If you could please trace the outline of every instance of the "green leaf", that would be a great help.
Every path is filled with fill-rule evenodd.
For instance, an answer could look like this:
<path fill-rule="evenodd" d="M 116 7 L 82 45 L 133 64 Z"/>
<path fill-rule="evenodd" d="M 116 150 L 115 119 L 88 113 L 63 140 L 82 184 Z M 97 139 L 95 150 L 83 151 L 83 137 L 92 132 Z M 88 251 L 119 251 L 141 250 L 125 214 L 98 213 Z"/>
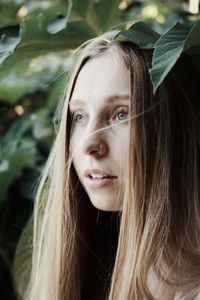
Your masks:
<path fill-rule="evenodd" d="M 1 70 L 0 75 L 0 99 L 5 102 L 13 104 L 17 102 L 23 97 L 29 94 L 29 95 L 35 92 L 40 91 L 48 92 L 49 87 L 55 80 L 59 76 L 58 72 L 60 67 L 64 65 L 67 60 L 64 55 L 56 53 L 50 53 L 50 54 L 36 57 L 38 58 L 31 59 L 29 63 L 24 63 L 20 65 L 17 69 L 13 66 L 11 73 L 8 68 L 5 71 Z M 51 63 L 48 62 L 51 61 Z"/>
<path fill-rule="evenodd" d="M 47 31 L 48 25 L 57 20 L 57 14 L 42 14 L 35 18 L 29 18 L 23 21 L 20 26 L 20 31 L 21 35 L 19 40 L 18 38 L 17 46 L 15 43 L 15 53 L 9 57 L 10 53 L 2 48 L 2 55 L 6 55 L 7 59 L 3 64 L 4 69 L 10 68 L 14 65 L 19 64 L 28 59 L 34 58 L 34 57 L 52 52 L 65 51 L 69 49 L 73 49 L 79 46 L 84 42 L 94 37 L 95 33 L 93 29 L 85 22 L 81 20 L 69 21 L 66 28 L 62 30 L 55 34 L 51 34 Z"/>
<path fill-rule="evenodd" d="M 86 0 L 81 2 L 77 1 L 69 1 L 67 16 L 59 11 L 52 12 L 50 10 L 46 13 L 42 13 L 36 17 L 32 18 L 28 17 L 21 22 L 20 27 L 20 34 L 13 40 L 12 35 L 5 34 L 3 37 L 1 43 L 6 43 L 6 48 L 2 46 L 0 63 L 6 60 L 3 65 L 4 69 L 10 68 L 14 65 L 21 64 L 22 62 L 30 59 L 51 52 L 64 51 L 76 48 L 86 41 L 95 37 L 99 33 L 109 27 L 116 25 L 116 21 L 121 12 L 118 7 L 121 0 L 100 0 Z M 9 27 L 10 32 L 12 33 L 12 28 Z"/>
<path fill-rule="evenodd" d="M 73 20 L 73 18 L 78 18 L 83 20 L 92 27 L 96 34 L 97 35 L 102 32 L 109 28 L 113 27 L 114 25 L 118 24 L 118 18 L 121 14 L 121 11 L 119 9 L 119 5 L 121 2 L 121 0 L 84 0 L 80 1 L 78 0 L 74 0 L 69 20 Z"/>
<path fill-rule="evenodd" d="M 30 93 L 32 93 L 38 90 L 45 90 L 46 88 L 45 76 L 41 76 L 41 74 L 37 76 L 33 76 L 21 77 L 16 74 L 12 73 L 14 74 L 10 74 L 2 79 L 0 82 L 0 98 L 4 100 L 2 101 L 7 101 L 7 103 L 15 104 L 20 98 Z"/>
<path fill-rule="evenodd" d="M 32 127 L 33 135 L 36 140 L 43 140 L 46 138 L 51 138 L 53 135 L 53 124 L 50 124 L 50 121 L 48 115 L 48 111 L 45 109 L 43 109 L 34 114 L 31 115 L 32 125 L 33 123 Z"/>
<path fill-rule="evenodd" d="M 8 27 L 2 28 L 0 30 L 0 64 L 2 64 L 5 59 L 13 53 L 20 40 L 19 31 L 19 26 L 12 26 Z"/>
<path fill-rule="evenodd" d="M 16 289 L 21 297 L 23 298 L 24 293 L 26 288 L 29 281 L 32 263 L 33 239 L 33 218 L 31 217 L 23 231 L 19 240 L 15 255 L 14 264 L 14 279 L 16 287 Z"/>
<path fill-rule="evenodd" d="M 66 28 L 67 24 L 67 19 L 68 21 L 67 17 L 66 17 L 62 15 L 58 15 L 56 20 L 55 20 L 48 25 L 47 27 L 47 31 L 52 34 L 58 33 L 60 31 Z"/>
<path fill-rule="evenodd" d="M 72 1 L 73 3 L 72 9 L 72 13 L 75 12 L 84 19 L 86 20 L 86 17 L 88 13 L 90 7 L 93 1 L 89 0 L 84 0 L 78 1 L 80 0 L 76 0 Z"/>
<path fill-rule="evenodd" d="M 61 15 L 63 14 L 58 14 L 57 19 L 58 20 L 55 20 L 50 24 L 47 26 L 47 30 L 48 32 L 53 34 L 57 33 L 62 30 L 66 28 L 69 17 L 71 12 L 72 6 L 72 0 L 68 0 L 69 5 L 68 9 L 67 16 Z"/>
<path fill-rule="evenodd" d="M 5 200 L 7 191 L 11 183 L 17 178 L 21 176 L 22 172 L 25 167 L 32 167 L 35 165 L 37 150 L 36 152 L 35 144 L 32 140 L 26 139 L 11 141 L 10 143 L 3 147 L 0 159 L 0 183 L 1 181 L 0 190 L 0 202 Z"/>
<path fill-rule="evenodd" d="M 129 41 L 133 42 L 141 48 L 148 49 L 154 48 L 155 43 L 156 43 L 160 36 L 158 33 L 151 29 L 148 25 L 143 22 L 138 22 L 134 24 L 127 30 L 123 30 L 118 34 L 116 35 L 115 40 L 120 41 Z"/>
<path fill-rule="evenodd" d="M 31 129 L 32 123 L 31 117 L 28 113 L 26 116 L 19 118 L 12 123 L 9 129 L 3 137 L 2 140 L 2 149 L 10 148 L 10 144 L 14 142 L 12 141 L 20 141 L 23 137 L 26 132 Z M 15 147 L 16 147 L 15 143 L 14 146 Z M 7 149 L 6 152 L 7 154 Z"/>
<path fill-rule="evenodd" d="M 158 87 L 163 81 L 172 68 L 180 57 L 182 53 L 195 46 L 200 45 L 200 21 L 191 26 L 185 25 L 178 22 L 174 27 L 173 27 L 156 42 L 153 56 L 152 67 L 150 70 L 150 74 L 153 85 L 153 90 L 155 94 Z"/>
<path fill-rule="evenodd" d="M 88 24 L 80 20 L 78 21 L 69 21 L 66 28 L 62 30 L 57 34 L 50 34 L 47 30 L 49 25 L 57 19 L 57 14 L 43 14 L 36 18 L 32 18 L 28 19 L 22 23 L 22 37 L 20 45 L 16 49 L 24 52 L 30 50 L 28 51 L 34 50 L 35 52 L 39 51 L 44 50 L 48 52 L 51 50 L 55 51 L 59 51 L 68 49 L 72 49 L 78 46 L 86 40 L 90 38 L 94 37 L 94 33 Z M 34 49 L 31 48 L 34 47 Z"/>
<path fill-rule="evenodd" d="M 62 66 L 58 73 L 58 75 L 54 82 L 54 85 L 52 90 L 49 96 L 48 103 L 47 101 L 46 107 L 47 107 L 49 112 L 54 113 L 58 104 L 59 100 L 64 98 L 63 97 L 65 96 L 67 83 L 68 81 L 69 71 L 72 67 L 74 63 L 74 57 L 70 56 L 68 60 L 68 65 Z"/>
<path fill-rule="evenodd" d="M 91 10 L 88 11 L 87 18 L 92 18 L 93 21 L 96 25 L 99 30 L 99 31 L 103 31 L 108 28 L 113 26 L 116 22 L 118 17 L 120 16 L 121 12 L 119 9 L 119 5 L 121 1 L 122 0 L 108 0 L 110 1 L 104 0 L 91 0 Z"/>

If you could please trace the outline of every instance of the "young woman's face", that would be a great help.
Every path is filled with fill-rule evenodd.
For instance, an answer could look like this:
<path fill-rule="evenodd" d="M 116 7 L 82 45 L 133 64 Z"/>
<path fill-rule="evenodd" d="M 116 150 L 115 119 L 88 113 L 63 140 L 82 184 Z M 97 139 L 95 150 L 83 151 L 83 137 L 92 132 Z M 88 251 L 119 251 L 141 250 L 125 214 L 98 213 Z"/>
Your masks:
<path fill-rule="evenodd" d="M 117 211 L 122 209 L 124 191 L 126 182 L 125 173 L 128 160 L 129 138 L 129 73 L 124 64 L 108 53 L 105 53 L 100 56 L 89 60 L 82 68 L 78 76 L 70 102 L 70 110 L 72 121 L 72 126 L 70 146 L 70 151 L 72 154 L 73 164 L 79 179 L 94 206 L 100 210 L 109 211 Z"/>

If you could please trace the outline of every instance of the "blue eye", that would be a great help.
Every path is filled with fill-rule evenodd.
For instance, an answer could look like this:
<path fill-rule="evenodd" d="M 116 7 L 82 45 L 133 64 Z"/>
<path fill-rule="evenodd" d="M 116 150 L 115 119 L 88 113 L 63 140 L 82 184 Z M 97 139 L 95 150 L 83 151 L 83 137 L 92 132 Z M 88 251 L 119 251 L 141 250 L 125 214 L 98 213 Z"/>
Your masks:
<path fill-rule="evenodd" d="M 83 117 L 81 114 L 76 114 L 74 117 L 74 122 L 79 123 L 82 121 Z"/>
<path fill-rule="evenodd" d="M 126 109 L 122 108 L 124 109 L 117 109 L 114 115 L 114 119 L 118 121 L 125 121 L 128 117 L 129 113 Z"/>
<path fill-rule="evenodd" d="M 121 121 L 122 120 L 126 120 L 128 115 L 128 112 L 124 111 L 121 112 L 117 114 L 119 120 Z"/>

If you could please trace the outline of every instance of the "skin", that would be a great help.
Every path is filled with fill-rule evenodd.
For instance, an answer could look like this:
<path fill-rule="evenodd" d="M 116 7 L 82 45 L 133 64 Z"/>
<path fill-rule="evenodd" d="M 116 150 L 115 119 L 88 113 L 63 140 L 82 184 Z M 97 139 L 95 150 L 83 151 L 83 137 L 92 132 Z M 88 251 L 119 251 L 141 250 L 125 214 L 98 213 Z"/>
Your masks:
<path fill-rule="evenodd" d="M 72 127 L 70 143 L 70 150 L 72 154 L 72 159 L 75 170 L 81 183 L 88 195 L 90 200 L 95 207 L 101 210 L 108 211 L 118 211 L 122 210 L 126 174 L 129 143 L 129 72 L 123 63 L 107 51 L 100 56 L 91 59 L 84 65 L 79 74 L 74 88 L 69 107 L 72 120 Z M 97 188 L 91 187 L 88 183 L 88 179 L 84 175 L 85 169 L 99 169 L 109 174 L 118 177 L 105 186 Z M 103 145 L 101 156 L 96 155 L 99 148 L 99 144 Z"/>

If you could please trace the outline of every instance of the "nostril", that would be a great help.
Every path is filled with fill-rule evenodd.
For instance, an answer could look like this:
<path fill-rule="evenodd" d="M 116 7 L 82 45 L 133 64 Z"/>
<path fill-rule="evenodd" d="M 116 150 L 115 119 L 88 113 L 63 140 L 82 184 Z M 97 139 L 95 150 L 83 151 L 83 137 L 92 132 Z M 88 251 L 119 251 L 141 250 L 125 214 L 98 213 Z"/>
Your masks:
<path fill-rule="evenodd" d="M 100 141 L 95 140 L 91 140 L 89 139 L 85 142 L 84 149 L 84 153 L 88 155 L 91 155 L 97 158 L 103 157 L 107 153 L 108 149 L 108 147 L 107 143 L 103 140 L 98 140 Z"/>

